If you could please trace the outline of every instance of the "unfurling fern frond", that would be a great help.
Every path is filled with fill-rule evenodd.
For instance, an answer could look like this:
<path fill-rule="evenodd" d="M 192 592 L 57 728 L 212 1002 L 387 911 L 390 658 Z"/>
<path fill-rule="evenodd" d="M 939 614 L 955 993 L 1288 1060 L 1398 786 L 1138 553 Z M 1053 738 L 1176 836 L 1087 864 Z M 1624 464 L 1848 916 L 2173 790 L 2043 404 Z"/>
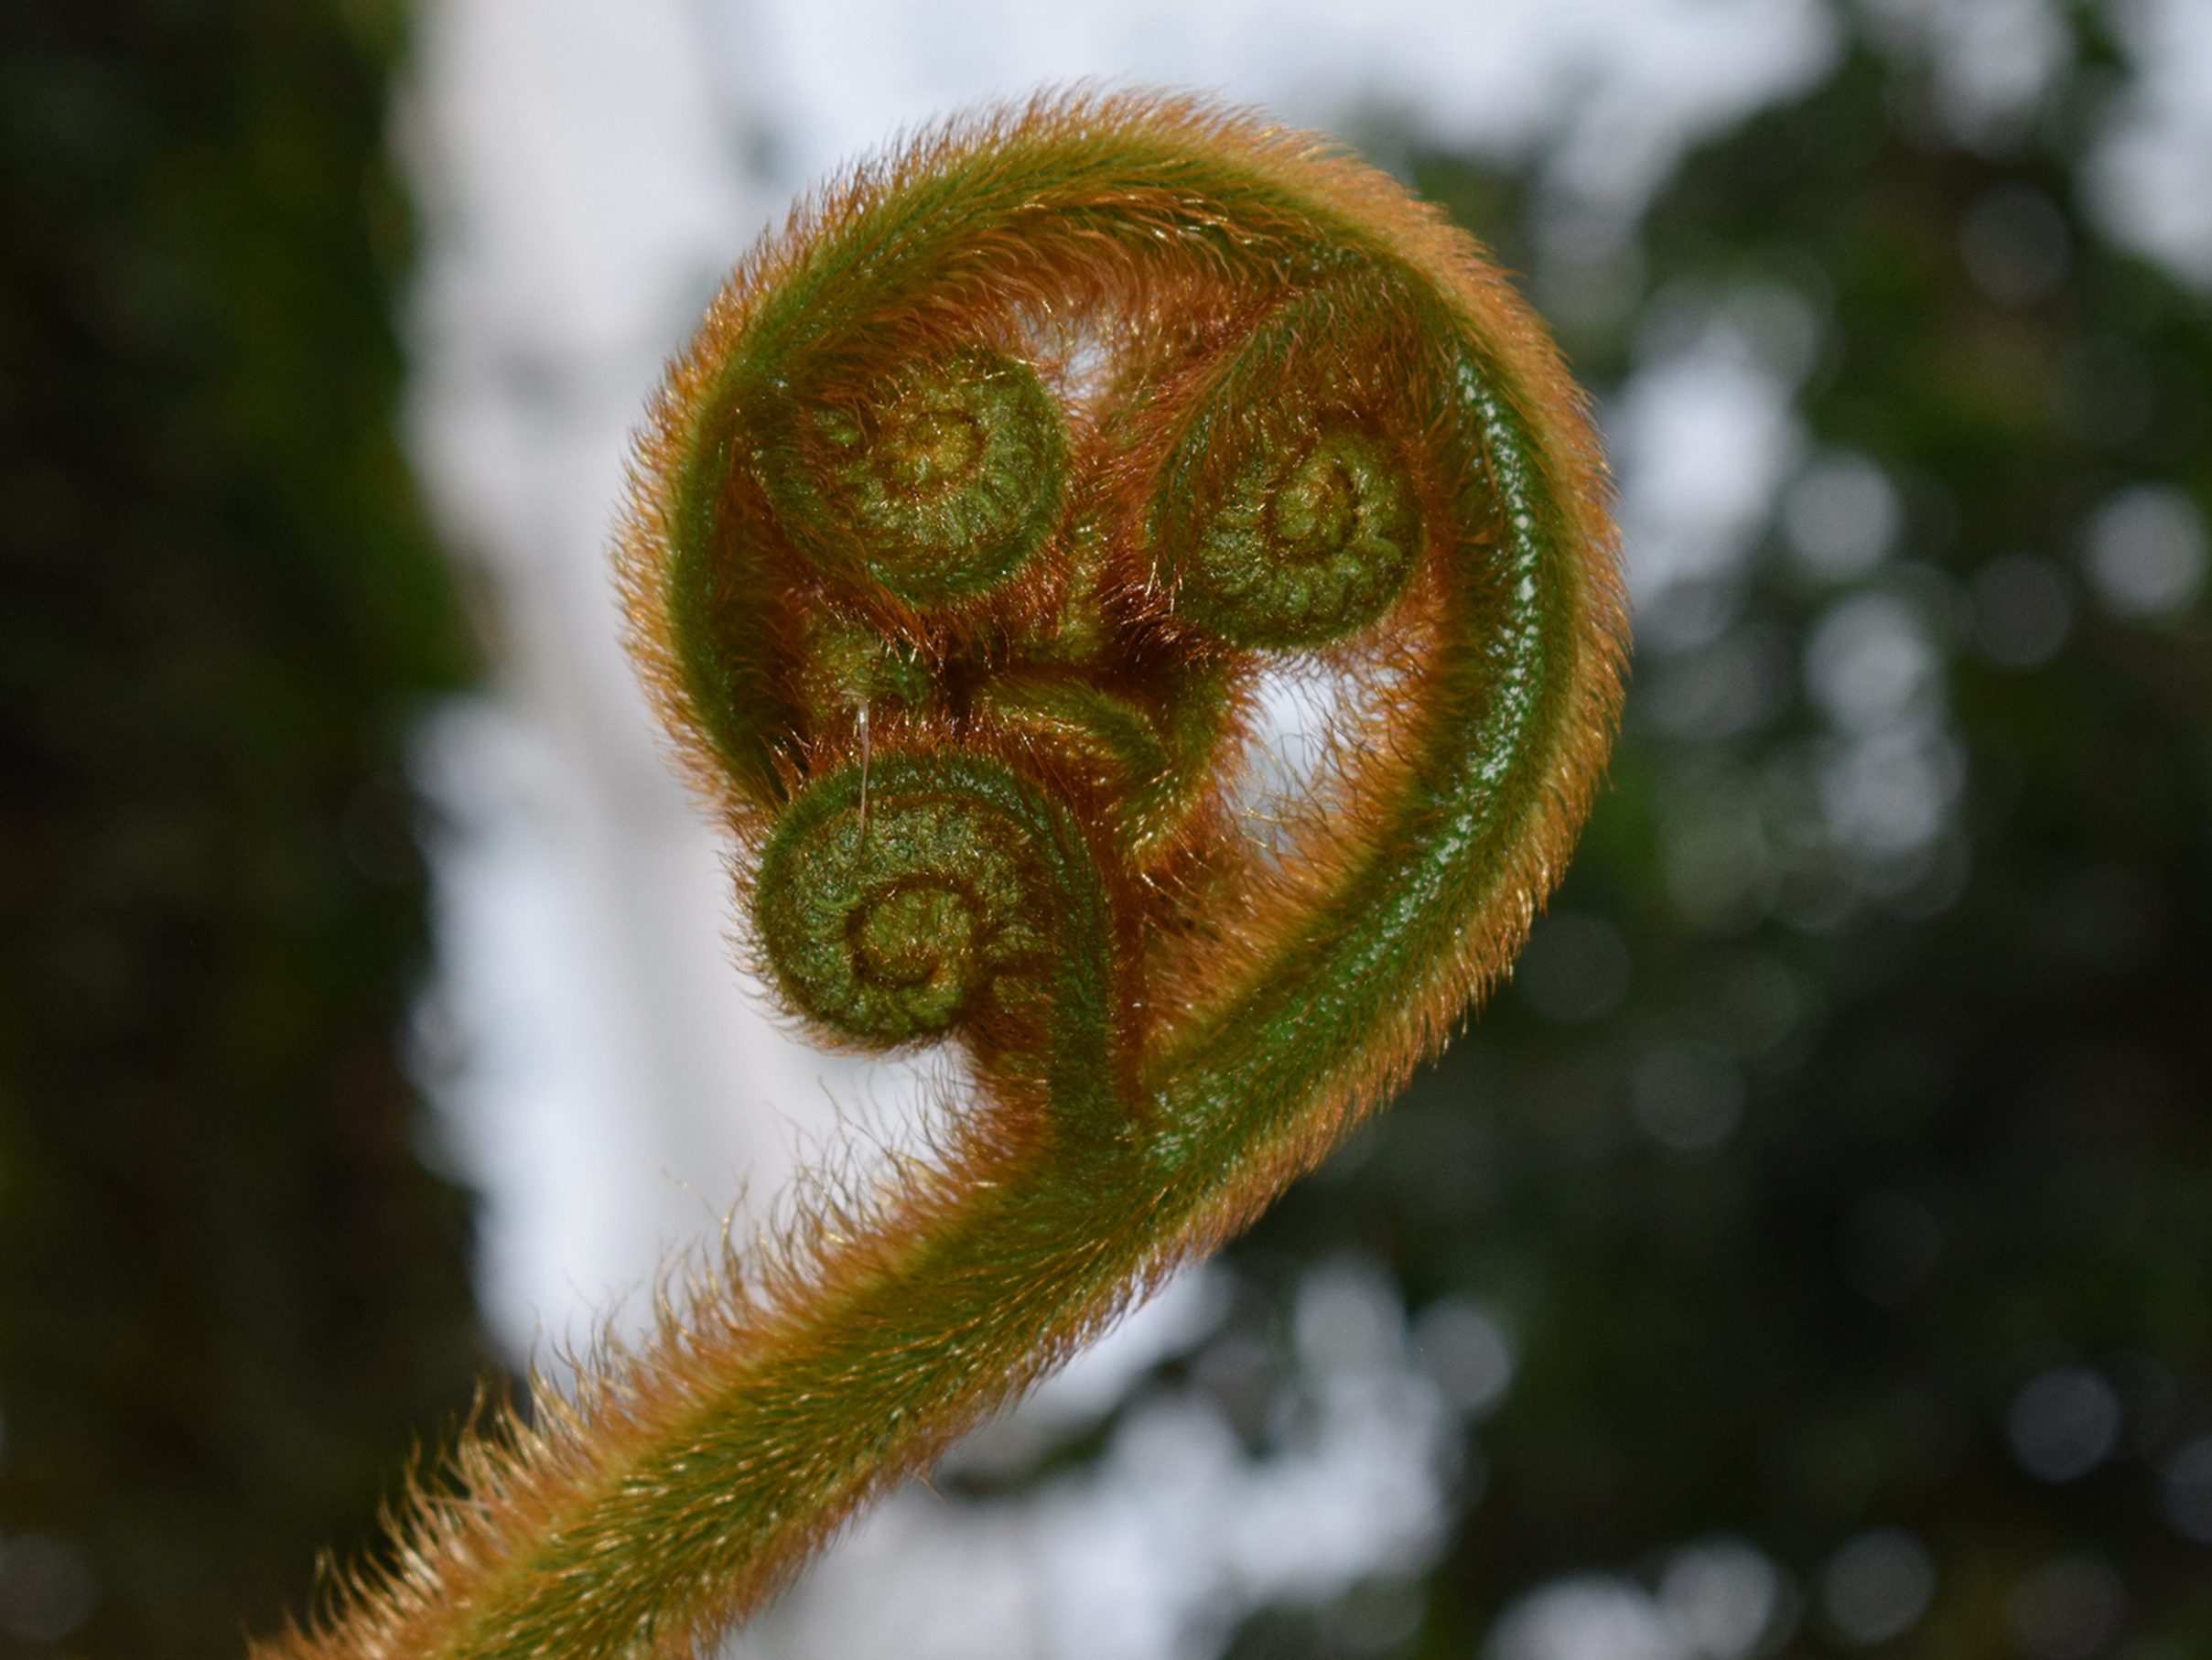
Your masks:
<path fill-rule="evenodd" d="M 620 556 L 636 652 L 696 782 L 739 847 L 752 950 L 791 1008 L 831 1044 L 876 1052 L 954 1041 L 975 1080 L 940 1152 L 768 1263 L 728 1264 L 642 1349 L 584 1378 L 575 1403 L 466 1443 L 453 1496 L 416 1502 L 402 1565 L 324 1631 L 271 1644 L 267 1655 L 512 1660 L 694 1654 L 787 1578 L 836 1524 L 1047 1368 L 1176 1265 L 1232 1235 L 1391 1091 L 1508 966 L 1591 800 L 1617 711 L 1625 633 L 1602 467 L 1576 393 L 1538 324 L 1471 240 L 1384 176 L 1318 141 L 1189 99 L 1059 98 L 953 124 L 830 190 L 752 255 L 726 286 L 651 411 Z M 1283 782 L 1262 728 L 1287 685 L 1331 710 L 1312 761 Z"/>

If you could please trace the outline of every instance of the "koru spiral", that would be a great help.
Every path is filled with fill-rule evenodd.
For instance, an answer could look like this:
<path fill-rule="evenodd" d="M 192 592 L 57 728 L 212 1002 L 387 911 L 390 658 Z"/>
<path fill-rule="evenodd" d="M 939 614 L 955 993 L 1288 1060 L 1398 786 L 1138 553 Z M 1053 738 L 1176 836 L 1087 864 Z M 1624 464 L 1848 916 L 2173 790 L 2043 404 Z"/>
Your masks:
<path fill-rule="evenodd" d="M 1616 716 L 1626 630 L 1599 449 L 1544 329 L 1472 241 L 1385 176 L 1317 140 L 1190 99 L 1058 98 L 952 124 L 828 190 L 744 262 L 672 371 L 639 445 L 620 563 L 635 652 L 694 778 L 738 844 L 748 947 L 789 1008 L 831 1043 L 877 1051 L 959 1042 L 977 1094 L 942 1133 L 943 1153 L 801 1229 L 778 1255 L 705 1275 L 649 1347 L 588 1376 L 576 1403 L 464 1444 L 458 1496 L 417 1502 L 399 1572 L 358 1594 L 342 1621 L 272 1653 L 491 1659 L 693 1654 L 777 1585 L 856 1504 L 912 1471 L 1175 1266 L 1240 1228 L 1397 1083 L 1509 965 L 1591 800 Z M 1334 716 L 1295 788 L 1257 792 L 1263 712 L 1284 678 L 1322 689 Z"/>

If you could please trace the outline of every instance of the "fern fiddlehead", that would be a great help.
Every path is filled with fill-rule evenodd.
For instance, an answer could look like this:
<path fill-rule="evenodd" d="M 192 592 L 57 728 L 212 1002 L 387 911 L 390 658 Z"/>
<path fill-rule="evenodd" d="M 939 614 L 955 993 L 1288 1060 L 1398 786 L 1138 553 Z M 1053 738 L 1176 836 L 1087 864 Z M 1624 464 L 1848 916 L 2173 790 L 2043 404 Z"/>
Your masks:
<path fill-rule="evenodd" d="M 752 942 L 786 1002 L 831 1042 L 879 1051 L 948 1038 L 965 1047 L 977 1085 L 936 1159 L 804 1235 L 784 1258 L 704 1282 L 647 1348 L 586 1379 L 576 1403 L 464 1445 L 456 1494 L 415 1504 L 400 1568 L 322 1633 L 282 1638 L 266 1655 L 497 1660 L 694 1653 L 789 1575 L 832 1526 L 1097 1328 L 1135 1291 L 1238 1229 L 1394 1084 L 1505 966 L 1560 867 L 1594 786 L 1616 710 L 1625 634 L 1600 464 L 1577 397 L 1538 326 L 1466 238 L 1360 163 L 1196 101 L 1060 99 L 948 127 L 832 192 L 740 266 L 671 376 L 642 442 L 621 565 L 637 652 L 691 771 L 744 849 Z M 1339 713 L 1322 760 L 1253 835 L 1255 733 L 1272 674 L 1326 686 Z"/>

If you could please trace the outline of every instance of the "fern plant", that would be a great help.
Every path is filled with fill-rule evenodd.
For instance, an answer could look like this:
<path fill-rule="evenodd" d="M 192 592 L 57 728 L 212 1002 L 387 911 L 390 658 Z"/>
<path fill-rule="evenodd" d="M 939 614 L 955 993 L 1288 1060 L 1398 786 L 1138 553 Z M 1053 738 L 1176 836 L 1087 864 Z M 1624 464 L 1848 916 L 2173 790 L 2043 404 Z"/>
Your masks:
<path fill-rule="evenodd" d="M 650 410 L 619 555 L 634 651 L 693 779 L 729 831 L 757 966 L 823 1041 L 874 1052 L 956 1042 L 973 1083 L 931 1159 L 901 1164 L 875 1191 L 825 1201 L 765 1256 L 716 1264 L 634 1353 L 616 1350 L 528 1426 L 502 1417 L 465 1439 L 449 1485 L 408 1502 L 395 1568 L 349 1593 L 336 1618 L 260 1649 L 267 1660 L 503 1660 L 694 1655 L 780 1585 L 841 1520 L 1051 1366 L 1180 1263 L 1232 1235 L 1402 1081 L 1505 968 L 1568 854 L 1614 725 L 1626 634 L 1598 448 L 1544 330 L 1470 240 L 1381 174 L 1317 141 L 1195 100 L 1133 95 L 1052 98 L 952 123 L 825 192 L 738 269 Z M 1289 788 L 1258 782 L 1268 699 L 1289 684 L 1332 711 L 1317 760 Z"/>

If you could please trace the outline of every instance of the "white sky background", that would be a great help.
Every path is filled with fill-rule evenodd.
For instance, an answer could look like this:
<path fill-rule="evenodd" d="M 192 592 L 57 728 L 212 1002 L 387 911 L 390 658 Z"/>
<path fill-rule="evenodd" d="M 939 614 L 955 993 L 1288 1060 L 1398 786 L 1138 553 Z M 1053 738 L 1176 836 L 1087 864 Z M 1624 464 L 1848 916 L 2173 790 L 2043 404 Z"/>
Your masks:
<path fill-rule="evenodd" d="M 653 1273 L 735 1217 L 741 1229 L 842 1123 L 893 1137 L 925 1089 L 911 1071 L 825 1059 L 786 1039 L 731 962 L 722 848 L 674 782 L 620 649 L 607 555 L 629 432 L 662 368 L 724 271 L 804 184 L 958 106 L 1084 78 L 1207 89 L 1352 139 L 1385 132 L 1535 165 L 1543 186 L 1539 259 L 1597 268 L 1633 243 L 1635 215 L 1688 145 L 1818 79 L 1840 48 L 1830 13 L 1814 0 L 1133 0 L 1077 9 L 995 0 L 422 0 L 412 86 L 399 123 L 426 225 L 413 322 L 412 448 L 450 541 L 484 580 L 495 672 L 490 696 L 452 706 L 425 730 L 417 773 L 442 814 L 434 843 L 439 966 L 415 1035 L 448 1163 L 480 1193 L 479 1289 L 512 1354 L 545 1363 L 615 1309 L 634 1327 Z M 1357 1364 L 1313 1360 L 1308 1389 L 1325 1430 L 1299 1466 L 1238 1461 L 1185 1401 L 1143 1417 L 1084 1491 L 1056 1488 L 1035 1513 L 926 1516 L 896 1504 L 811 1580 L 848 1623 L 808 1623 L 804 1589 L 747 1655 L 922 1649 L 855 1628 L 838 1584 L 933 1586 L 938 1601 L 1000 1613 L 944 1652 L 1009 1656 L 1090 1654 L 1166 1660 L 1268 1590 L 1265 1574 L 1224 1545 L 1171 1585 L 1159 1551 L 1118 1556 L 1138 1613 L 1117 1647 L 1050 1589 L 1080 1539 L 1153 1537 L 1163 1469 L 1219 1542 L 1266 1511 L 1282 1536 L 1355 1504 L 1371 1523 L 1340 1538 L 1316 1585 L 1418 1571 L 1446 1496 L 1421 1449 L 1458 1443 L 1457 1421 L 1399 1336 L 1395 1295 L 1368 1287 L 1378 1337 Z M 1798 372 L 1752 305 L 1694 329 L 1622 392 L 1614 414 L 1633 586 L 1641 603 L 1742 561 L 1805 455 L 1791 403 Z M 2117 234 L 2212 286 L 2212 0 L 2142 0 L 2119 16 L 2151 70 L 2126 93 L 2097 172 L 2099 208 Z M 2049 70 L 2044 0 L 1885 0 L 1873 9 L 1934 55 L 1969 125 Z M 1514 1657 L 1710 1654 L 1659 1647 L 1507 1648 Z M 1025 1569 L 991 1541 L 1026 1540 Z M 1359 1466 L 1369 1488 L 1329 1482 Z"/>

